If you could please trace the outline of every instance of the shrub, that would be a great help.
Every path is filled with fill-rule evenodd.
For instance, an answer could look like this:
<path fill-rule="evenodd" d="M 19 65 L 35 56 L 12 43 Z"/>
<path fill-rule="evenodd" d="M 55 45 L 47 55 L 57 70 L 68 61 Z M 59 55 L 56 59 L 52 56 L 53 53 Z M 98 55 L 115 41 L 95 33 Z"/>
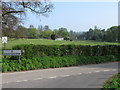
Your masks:
<path fill-rule="evenodd" d="M 100 56 L 73 56 L 69 55 L 71 56 L 52 56 L 36 57 L 30 59 L 22 58 L 21 57 L 21 61 L 19 64 L 17 60 L 3 59 L 2 72 L 6 72 L 19 71 L 32 70 L 36 69 L 49 68 L 54 68 L 65 67 L 74 66 L 81 65 L 92 64 L 96 64 L 105 62 L 116 61 L 117 59 L 116 57 L 112 55 Z"/>
<path fill-rule="evenodd" d="M 119 84 L 120 80 L 120 73 L 119 73 L 115 75 L 110 78 L 104 83 L 103 88 L 103 89 L 107 89 L 110 88 L 108 89 L 112 88 L 110 89 L 114 88 L 114 90 L 119 90 L 120 88 L 120 82 Z"/>
<path fill-rule="evenodd" d="M 8 68 L 5 62 L 4 64 L 3 62 L 2 67 L 2 72 L 7 72 L 8 71 L 7 68 Z"/>

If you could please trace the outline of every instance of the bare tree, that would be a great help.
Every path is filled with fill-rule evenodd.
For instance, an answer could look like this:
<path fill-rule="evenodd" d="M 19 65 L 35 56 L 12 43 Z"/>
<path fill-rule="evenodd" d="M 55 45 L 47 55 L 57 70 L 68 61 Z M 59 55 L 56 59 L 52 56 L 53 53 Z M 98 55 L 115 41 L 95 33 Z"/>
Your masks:
<path fill-rule="evenodd" d="M 47 1 L 37 2 L 39 1 L 33 2 L 26 2 L 22 1 L 20 2 L 2 2 L 2 14 L 3 18 L 6 14 L 22 14 L 26 12 L 27 10 L 31 10 L 30 11 L 39 15 L 45 15 L 52 11 L 53 7 L 52 3 L 51 3 Z"/>
<path fill-rule="evenodd" d="M 2 7 L 0 4 L 0 8 L 2 8 L 2 15 L 1 13 L 0 18 L 2 18 L 2 30 L 4 35 L 4 31 L 3 30 L 7 31 L 4 29 L 10 30 L 14 30 L 14 28 L 25 18 L 22 16 L 26 16 L 26 11 L 28 11 L 28 10 L 34 13 L 34 14 L 47 16 L 51 11 L 52 11 L 53 7 L 52 3 L 44 0 L 44 1 L 28 2 L 24 1 L 12 2 L 2 2 Z"/>

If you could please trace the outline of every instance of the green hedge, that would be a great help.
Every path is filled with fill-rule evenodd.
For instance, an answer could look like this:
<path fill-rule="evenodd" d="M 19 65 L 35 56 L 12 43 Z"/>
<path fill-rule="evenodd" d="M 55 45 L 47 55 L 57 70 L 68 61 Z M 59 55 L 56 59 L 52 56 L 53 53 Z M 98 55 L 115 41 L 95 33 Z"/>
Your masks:
<path fill-rule="evenodd" d="M 117 61 L 117 58 L 115 56 L 111 55 L 106 55 L 108 56 L 61 56 L 63 57 L 59 56 L 45 56 L 28 59 L 24 58 L 21 58 L 21 62 L 19 63 L 18 64 L 18 60 L 14 60 L 6 59 L 4 58 L 2 61 L 2 72 L 6 72 L 19 71 L 34 70 L 37 69 L 52 68 L 67 67 L 71 66 L 75 66 L 89 64 L 96 64 L 106 62 Z"/>
<path fill-rule="evenodd" d="M 27 45 L 26 44 L 24 45 L 19 45 L 12 48 L 15 49 L 21 49 L 22 51 L 22 56 L 26 58 L 40 57 L 43 56 L 62 56 L 73 55 L 77 55 L 92 56 L 98 56 L 113 55 L 118 56 L 118 51 L 119 53 L 118 49 L 120 49 L 120 46 L 114 45 L 106 45 L 102 46 L 102 45 L 93 46 L 85 45 L 87 46 L 75 45 L 35 45 L 31 44 Z"/>
<path fill-rule="evenodd" d="M 36 69 L 51 68 L 55 68 L 64 67 L 73 66 L 89 64 L 94 64 L 108 62 L 114 61 L 118 61 L 119 59 L 118 55 L 120 47 L 120 46 L 114 45 L 95 46 L 91 46 L 87 45 L 88 46 L 74 45 L 39 45 L 35 45 L 31 44 L 29 45 L 23 44 L 25 45 L 19 45 L 12 48 L 15 49 L 21 49 L 22 51 L 21 61 L 22 62 L 18 63 L 18 60 L 14 60 L 14 59 L 18 59 L 17 57 L 9 56 L 6 57 L 10 59 L 3 59 L 3 60 L 0 64 L 0 66 L 2 62 L 2 72 L 17 71 L 32 70 Z"/>

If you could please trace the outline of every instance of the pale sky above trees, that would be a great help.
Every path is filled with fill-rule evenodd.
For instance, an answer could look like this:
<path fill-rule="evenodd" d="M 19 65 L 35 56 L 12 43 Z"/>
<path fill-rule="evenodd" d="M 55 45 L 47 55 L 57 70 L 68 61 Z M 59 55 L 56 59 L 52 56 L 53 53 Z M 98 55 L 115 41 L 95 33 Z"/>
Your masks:
<path fill-rule="evenodd" d="M 53 12 L 49 14 L 49 16 L 47 18 L 42 16 L 40 17 L 36 16 L 29 12 L 27 12 L 27 17 L 23 25 L 26 27 L 29 27 L 29 25 L 34 25 L 37 29 L 38 25 L 44 25 L 42 26 L 49 25 L 50 29 L 55 30 L 53 29 L 57 29 L 61 27 L 67 28 L 70 32 L 70 30 L 77 31 L 87 31 L 90 29 L 88 28 L 93 28 L 95 26 L 102 29 L 106 29 L 112 26 L 118 25 L 118 2 L 52 2 L 54 6 Z"/>

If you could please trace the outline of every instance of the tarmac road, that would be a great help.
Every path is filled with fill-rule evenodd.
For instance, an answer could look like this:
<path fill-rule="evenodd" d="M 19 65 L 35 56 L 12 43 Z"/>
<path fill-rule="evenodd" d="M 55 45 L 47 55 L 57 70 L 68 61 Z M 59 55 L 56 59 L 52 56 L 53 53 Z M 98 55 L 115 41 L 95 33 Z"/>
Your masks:
<path fill-rule="evenodd" d="M 118 73 L 118 62 L 113 62 L 111 63 L 95 64 L 80 66 L 71 67 L 61 68 L 50 69 L 38 70 L 27 71 L 21 72 L 7 73 L 3 73 L 2 76 L 2 88 L 101 88 L 103 84 L 106 80 L 107 79 L 117 73 Z"/>

